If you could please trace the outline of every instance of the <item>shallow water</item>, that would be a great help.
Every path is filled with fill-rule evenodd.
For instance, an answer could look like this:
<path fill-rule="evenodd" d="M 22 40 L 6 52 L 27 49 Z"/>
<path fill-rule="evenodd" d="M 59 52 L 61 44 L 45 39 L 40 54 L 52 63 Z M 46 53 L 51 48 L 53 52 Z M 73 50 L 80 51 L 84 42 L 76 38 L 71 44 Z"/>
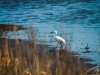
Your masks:
<path fill-rule="evenodd" d="M 61 0 L 55 1 L 57 0 L 22 0 L 18 1 L 14 0 L 9 1 L 5 0 L 0 0 L 0 23 L 4 23 L 9 24 L 7 23 L 14 24 L 18 24 L 26 26 L 34 26 L 37 32 L 37 39 L 42 40 L 46 42 L 50 45 L 55 45 L 49 41 L 52 38 L 50 32 L 56 30 L 58 31 L 58 35 L 62 36 L 66 40 L 68 44 L 67 45 L 70 50 L 80 53 L 83 58 L 83 56 L 91 58 L 95 60 L 96 61 L 92 63 L 100 64 L 100 59 L 99 61 L 100 55 L 100 9 L 99 11 L 100 5 L 100 1 L 98 0 Z M 83 54 L 81 53 L 87 45 L 87 43 L 90 49 L 88 50 L 93 50 L 92 55 L 88 53 L 89 54 Z"/>

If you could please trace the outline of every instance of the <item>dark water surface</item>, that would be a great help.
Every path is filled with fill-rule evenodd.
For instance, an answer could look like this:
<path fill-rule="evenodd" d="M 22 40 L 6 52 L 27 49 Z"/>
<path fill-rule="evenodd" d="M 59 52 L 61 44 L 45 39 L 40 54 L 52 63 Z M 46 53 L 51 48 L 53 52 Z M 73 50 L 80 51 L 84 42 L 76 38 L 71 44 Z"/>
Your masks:
<path fill-rule="evenodd" d="M 49 32 L 56 30 L 57 30 L 59 35 L 66 39 L 66 40 L 68 43 L 68 47 L 73 51 L 77 52 L 81 54 L 80 56 L 85 57 L 91 58 L 95 60 L 93 63 L 100 64 L 100 27 L 100 1 L 98 0 L 19 0 L 21 1 L 13 0 L 0 0 L 0 23 L 2 23 L 9 24 L 7 23 L 14 24 L 19 24 L 25 26 L 33 26 L 36 28 L 37 34 L 37 39 L 42 40 L 46 39 L 45 41 L 49 44 L 54 44 L 52 43 L 48 43 L 51 35 Z M 88 50 L 94 51 L 91 53 L 81 53 L 86 49 L 84 49 L 87 45 L 87 43 L 90 49 Z"/>

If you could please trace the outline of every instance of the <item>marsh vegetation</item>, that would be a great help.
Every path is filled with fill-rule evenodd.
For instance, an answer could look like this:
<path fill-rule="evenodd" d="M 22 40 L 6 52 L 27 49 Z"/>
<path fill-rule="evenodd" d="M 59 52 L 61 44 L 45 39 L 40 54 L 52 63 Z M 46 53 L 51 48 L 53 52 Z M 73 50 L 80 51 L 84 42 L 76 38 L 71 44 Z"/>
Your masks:
<path fill-rule="evenodd" d="M 89 67 L 87 67 L 87 65 L 80 61 L 78 57 L 74 56 L 74 54 L 70 52 L 67 48 L 62 51 L 56 51 L 52 52 L 48 51 L 48 47 L 42 44 L 36 44 L 35 41 L 35 36 L 34 29 L 30 28 L 32 29 L 27 29 L 27 33 L 29 40 L 24 40 L 16 38 L 15 39 L 5 38 L 6 37 L 0 38 L 0 75 L 79 75 L 86 71 Z M 8 36 L 6 35 L 8 34 L 4 35 L 2 36 Z M 0 32 L 1 33 L 4 31 Z"/>

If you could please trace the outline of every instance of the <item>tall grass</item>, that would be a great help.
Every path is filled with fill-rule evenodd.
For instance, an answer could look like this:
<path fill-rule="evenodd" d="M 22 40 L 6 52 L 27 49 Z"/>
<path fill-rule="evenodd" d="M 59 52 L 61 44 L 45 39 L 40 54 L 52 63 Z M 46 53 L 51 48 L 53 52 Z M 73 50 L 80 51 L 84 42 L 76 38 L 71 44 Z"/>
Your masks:
<path fill-rule="evenodd" d="M 83 71 L 82 67 L 81 69 L 81 64 L 79 60 L 70 52 L 66 49 L 63 51 L 49 52 L 47 47 L 42 44 L 36 44 L 34 40 L 35 40 L 35 34 L 33 29 L 29 29 L 28 31 L 27 29 L 27 33 L 29 40 L 26 41 L 26 40 L 17 39 L 17 38 L 13 40 L 5 38 L 0 39 L 1 42 L 0 43 L 1 47 L 0 45 L 0 75 L 80 75 Z"/>

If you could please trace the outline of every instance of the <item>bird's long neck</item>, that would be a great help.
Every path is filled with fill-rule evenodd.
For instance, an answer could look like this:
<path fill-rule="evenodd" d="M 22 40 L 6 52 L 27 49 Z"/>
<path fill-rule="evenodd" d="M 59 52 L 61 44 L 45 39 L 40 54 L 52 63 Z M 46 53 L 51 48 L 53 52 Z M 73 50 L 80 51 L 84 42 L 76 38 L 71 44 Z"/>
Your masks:
<path fill-rule="evenodd" d="M 55 38 L 57 34 L 55 32 L 54 37 Z"/>

